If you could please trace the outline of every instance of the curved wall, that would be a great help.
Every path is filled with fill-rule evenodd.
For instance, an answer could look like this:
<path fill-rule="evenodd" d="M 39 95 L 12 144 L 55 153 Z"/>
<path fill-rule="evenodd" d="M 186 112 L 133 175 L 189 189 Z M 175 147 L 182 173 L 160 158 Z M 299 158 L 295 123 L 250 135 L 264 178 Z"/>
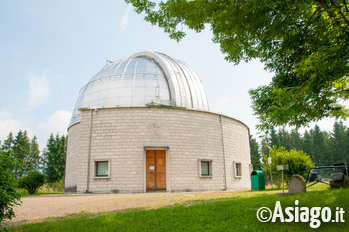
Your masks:
<path fill-rule="evenodd" d="M 145 192 L 145 148 L 167 148 L 166 158 L 167 191 L 212 191 L 223 190 L 225 184 L 222 133 L 223 126 L 226 176 L 226 185 L 228 190 L 250 189 L 250 159 L 249 136 L 248 128 L 241 122 L 231 118 L 208 112 L 171 108 L 116 108 L 92 110 L 92 129 L 90 138 L 90 110 L 81 110 L 81 122 L 71 126 L 68 131 L 68 141 L 65 185 L 67 192 L 85 192 L 87 188 L 87 173 L 89 146 L 90 142 L 90 164 L 88 190 L 95 193 L 122 193 Z M 110 178 L 102 179 L 94 179 L 94 164 L 95 160 L 110 160 Z M 201 159 L 212 160 L 212 178 L 199 177 L 199 163 Z M 234 177 L 234 162 L 241 162 L 242 176 L 238 178 Z"/>

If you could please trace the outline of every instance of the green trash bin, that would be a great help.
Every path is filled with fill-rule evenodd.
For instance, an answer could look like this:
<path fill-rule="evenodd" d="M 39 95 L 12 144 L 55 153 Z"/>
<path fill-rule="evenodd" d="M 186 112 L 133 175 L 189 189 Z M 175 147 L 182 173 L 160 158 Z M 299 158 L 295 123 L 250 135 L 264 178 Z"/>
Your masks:
<path fill-rule="evenodd" d="M 265 179 L 264 172 L 261 170 L 253 170 L 251 174 L 251 189 L 254 190 L 264 190 L 265 188 Z"/>

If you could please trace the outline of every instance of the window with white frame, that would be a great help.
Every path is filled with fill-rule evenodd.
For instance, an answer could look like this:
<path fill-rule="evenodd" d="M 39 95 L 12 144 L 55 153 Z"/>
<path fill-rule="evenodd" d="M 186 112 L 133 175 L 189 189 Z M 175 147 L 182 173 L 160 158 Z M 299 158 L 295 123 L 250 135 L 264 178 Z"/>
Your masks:
<path fill-rule="evenodd" d="M 242 176 L 242 166 L 240 162 L 234 162 L 234 167 L 235 171 L 234 175 L 237 179 L 238 178 Z"/>
<path fill-rule="evenodd" d="M 200 176 L 201 177 L 212 177 L 212 160 L 199 160 L 200 174 L 199 172 Z"/>
<path fill-rule="evenodd" d="M 95 177 L 100 178 L 105 178 L 109 177 L 109 161 L 95 161 Z"/>

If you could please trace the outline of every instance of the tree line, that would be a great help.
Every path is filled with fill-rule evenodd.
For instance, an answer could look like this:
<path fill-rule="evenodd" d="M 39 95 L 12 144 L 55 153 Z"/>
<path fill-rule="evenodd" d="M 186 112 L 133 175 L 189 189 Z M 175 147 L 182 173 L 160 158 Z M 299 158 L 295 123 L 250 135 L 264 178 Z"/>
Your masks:
<path fill-rule="evenodd" d="M 45 175 L 45 183 L 52 184 L 56 182 L 63 181 L 65 169 L 66 149 L 66 136 L 55 135 L 51 134 L 47 142 L 47 144 L 40 154 L 38 142 L 36 136 L 29 138 L 27 131 L 21 130 L 14 136 L 12 131 L 2 143 L 0 140 L 0 153 L 4 156 L 9 157 L 13 162 L 13 174 L 16 180 L 18 180 L 25 176 L 31 171 L 37 171 Z"/>
<path fill-rule="evenodd" d="M 25 189 L 31 194 L 35 193 L 37 189 L 46 183 L 54 189 L 60 189 L 64 188 L 63 177 L 64 179 L 66 152 L 66 137 L 51 134 L 48 140 L 46 147 L 40 152 L 36 136 L 29 138 L 27 131 L 20 130 L 15 136 L 11 132 L 4 141 L 0 141 L 0 231 L 2 228 L 2 223 L 5 219 L 10 220 L 14 215 L 13 207 L 20 204 L 20 198 L 21 194 L 18 192 L 18 188 Z"/>
<path fill-rule="evenodd" d="M 251 159 L 252 164 L 255 170 L 262 169 L 263 164 L 268 161 L 263 159 L 263 154 L 268 156 L 270 149 L 274 146 L 279 147 L 283 147 L 287 150 L 295 150 L 302 151 L 310 156 L 316 166 L 326 166 L 344 162 L 349 164 L 349 128 L 342 123 L 344 122 L 335 122 L 332 132 L 322 131 L 317 124 L 313 129 L 307 130 L 301 135 L 296 129 L 289 131 L 284 128 L 281 128 L 277 130 L 273 129 L 269 133 L 262 137 L 260 144 L 252 136 L 250 137 Z"/>

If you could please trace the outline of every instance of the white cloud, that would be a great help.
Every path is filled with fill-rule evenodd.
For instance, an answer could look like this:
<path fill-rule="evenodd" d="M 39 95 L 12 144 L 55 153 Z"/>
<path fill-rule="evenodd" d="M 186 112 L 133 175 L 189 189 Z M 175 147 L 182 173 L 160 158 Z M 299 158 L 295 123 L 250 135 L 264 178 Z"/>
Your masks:
<path fill-rule="evenodd" d="M 3 120 L 0 120 L 0 140 L 2 141 L 6 139 L 10 132 L 11 132 L 15 135 L 21 129 L 21 124 L 15 120 L 13 119 L 7 119 Z"/>
<path fill-rule="evenodd" d="M 39 129 L 42 131 L 47 133 L 48 134 L 52 133 L 54 134 L 58 133 L 58 134 L 62 135 L 67 133 L 67 130 L 68 124 L 71 118 L 71 112 L 69 112 L 64 110 L 61 110 L 54 112 L 52 115 L 47 118 L 46 119 L 44 123 L 39 124 Z"/>
<path fill-rule="evenodd" d="M 43 74 L 39 76 L 35 75 L 31 75 L 29 81 L 30 88 L 29 91 L 29 96 L 28 105 L 31 110 L 35 108 L 44 103 L 47 99 L 50 93 L 49 82 L 47 78 L 46 74 Z"/>
<path fill-rule="evenodd" d="M 125 12 L 120 22 L 120 27 L 121 27 L 120 31 L 122 32 L 126 30 L 128 25 L 128 18 L 130 10 L 130 6 L 129 5 Z"/>
<path fill-rule="evenodd" d="M 0 121 L 2 119 L 6 119 L 11 118 L 11 114 L 6 110 L 2 110 L 4 111 L 0 111 Z"/>
<path fill-rule="evenodd" d="M 14 136 L 16 135 L 19 130 L 25 130 L 28 132 L 28 136 L 32 137 L 33 136 L 33 132 L 29 128 L 25 128 L 21 123 L 14 119 L 11 113 L 10 114 L 7 110 L 3 110 L 1 111 L 0 112 L 0 139 L 1 141 L 5 140 L 10 132 L 12 132 Z"/>

